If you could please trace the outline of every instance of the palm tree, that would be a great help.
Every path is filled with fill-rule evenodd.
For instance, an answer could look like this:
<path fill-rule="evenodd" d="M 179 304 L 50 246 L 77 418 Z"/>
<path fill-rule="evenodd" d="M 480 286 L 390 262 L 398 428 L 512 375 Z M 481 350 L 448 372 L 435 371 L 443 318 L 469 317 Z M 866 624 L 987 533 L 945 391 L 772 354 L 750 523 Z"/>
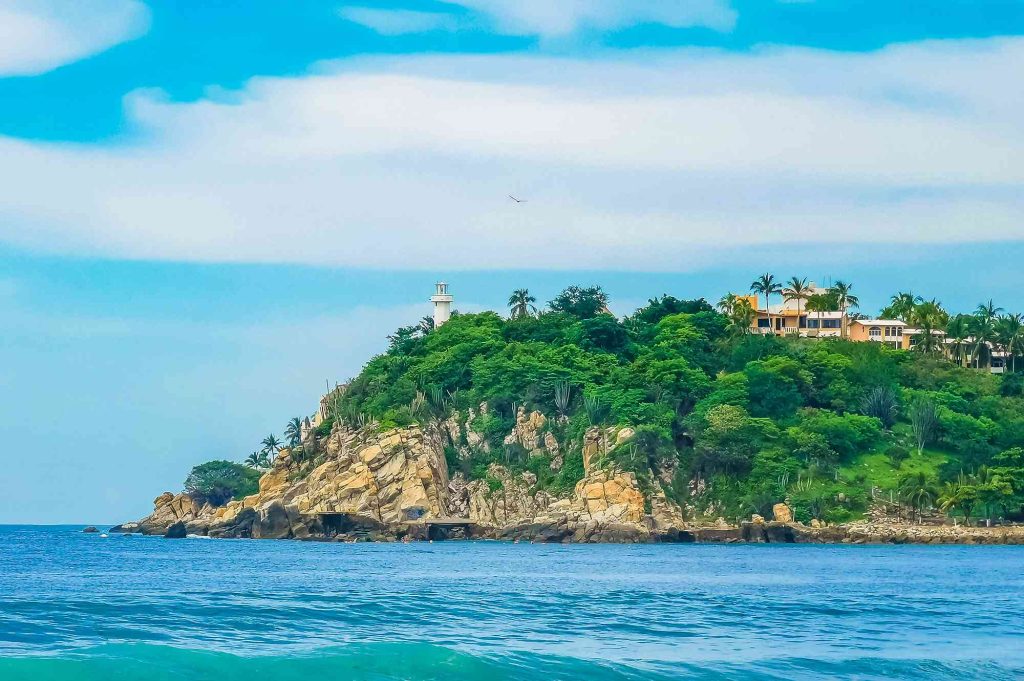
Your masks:
<path fill-rule="evenodd" d="M 958 314 L 951 318 L 946 328 L 947 337 L 952 341 L 952 347 L 955 361 L 959 366 L 963 366 L 964 355 L 971 332 L 972 325 L 969 317 L 962 314 Z"/>
<path fill-rule="evenodd" d="M 937 496 L 937 491 L 931 479 L 923 471 L 905 476 L 900 483 L 899 490 L 901 498 L 911 505 L 913 509 L 917 511 L 918 522 L 920 525 L 923 511 L 933 503 Z"/>
<path fill-rule="evenodd" d="M 768 314 L 769 328 L 773 330 L 772 320 L 772 316 L 770 312 L 770 296 L 774 294 L 782 295 L 783 289 L 782 284 L 776 281 L 774 275 L 769 273 L 765 273 L 752 282 L 750 288 L 751 292 L 765 296 L 765 309 Z"/>
<path fill-rule="evenodd" d="M 1010 372 L 1015 373 L 1015 358 L 1024 348 L 1024 316 L 1018 313 L 1001 316 L 996 325 L 996 333 L 997 339 L 1010 361 Z"/>
<path fill-rule="evenodd" d="M 808 298 L 810 291 L 808 287 L 808 282 L 806 278 L 801 279 L 795 276 L 791 278 L 783 292 L 784 299 L 788 301 L 795 300 L 797 303 L 798 314 L 797 321 L 797 333 L 799 333 L 800 318 L 802 315 L 802 304 Z"/>
<path fill-rule="evenodd" d="M 976 309 L 975 315 L 981 318 L 992 320 L 996 319 L 1005 310 L 1001 307 L 994 306 L 994 302 L 991 298 L 987 303 L 980 303 Z"/>
<path fill-rule="evenodd" d="M 821 329 L 820 318 L 822 312 L 830 311 L 832 307 L 831 302 L 826 295 L 820 294 L 813 294 L 807 297 L 805 305 L 805 310 L 809 313 L 813 312 L 816 313 L 818 322 L 818 333 L 820 336 L 820 327 Z"/>
<path fill-rule="evenodd" d="M 916 305 L 920 298 L 909 292 L 899 292 L 891 297 L 889 305 L 881 311 L 880 316 L 885 319 L 897 319 L 909 324 L 913 316 Z"/>
<path fill-rule="evenodd" d="M 284 434 L 288 441 L 289 446 L 293 447 L 299 444 L 302 439 L 302 420 L 298 417 L 293 417 L 288 423 L 285 429 Z"/>
<path fill-rule="evenodd" d="M 536 302 L 536 298 L 530 295 L 528 289 L 518 289 L 513 292 L 508 301 L 508 305 L 510 309 L 510 318 L 514 319 L 529 316 L 537 313 L 537 308 L 532 304 Z"/>
<path fill-rule="evenodd" d="M 733 305 L 730 314 L 730 329 L 736 335 L 745 335 L 749 333 L 756 313 L 747 299 L 738 298 Z"/>
<path fill-rule="evenodd" d="M 432 316 L 423 316 L 418 325 L 419 330 L 422 335 L 426 335 L 433 331 L 435 327 L 435 323 Z"/>
<path fill-rule="evenodd" d="M 847 334 L 847 312 L 850 308 L 859 307 L 859 298 L 855 295 L 851 294 L 852 284 L 839 280 L 830 288 L 829 292 L 834 296 L 839 306 L 839 310 L 842 314 L 841 323 L 841 336 L 845 338 Z"/>
<path fill-rule="evenodd" d="M 734 309 L 739 299 L 734 293 L 728 293 L 719 300 L 716 306 L 722 313 L 731 316 Z"/>
<path fill-rule="evenodd" d="M 257 451 L 253 451 L 246 459 L 244 463 L 247 466 L 254 469 L 258 469 L 262 468 L 264 459 L 261 452 Z"/>
<path fill-rule="evenodd" d="M 934 299 L 927 301 L 919 298 L 910 316 L 909 322 L 917 326 L 920 332 L 920 336 L 914 349 L 925 354 L 934 354 L 942 348 L 941 336 L 939 332 L 947 326 L 949 317 L 939 301 Z"/>
<path fill-rule="evenodd" d="M 995 339 L 996 332 L 995 327 L 998 316 L 1003 312 L 1003 308 L 995 306 L 991 298 L 987 303 L 978 304 L 974 316 L 974 327 L 973 331 L 974 341 L 974 355 L 977 359 L 980 368 L 984 349 L 988 351 L 987 362 L 991 365 L 991 346 Z"/>
<path fill-rule="evenodd" d="M 273 433 L 264 438 L 261 443 L 263 446 L 262 452 L 266 454 L 268 458 L 272 458 L 276 455 L 280 448 L 281 443 Z"/>

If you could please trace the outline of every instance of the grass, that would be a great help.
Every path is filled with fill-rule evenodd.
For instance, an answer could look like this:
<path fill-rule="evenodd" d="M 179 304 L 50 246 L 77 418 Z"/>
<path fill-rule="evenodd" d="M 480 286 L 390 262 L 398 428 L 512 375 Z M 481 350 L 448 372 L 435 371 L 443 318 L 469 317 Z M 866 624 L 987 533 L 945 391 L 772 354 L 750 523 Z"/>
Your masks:
<path fill-rule="evenodd" d="M 883 490 L 894 490 L 898 487 L 900 478 L 908 474 L 923 472 L 933 479 L 937 478 L 941 467 L 949 458 L 948 454 L 938 450 L 926 449 L 920 454 L 914 449 L 908 458 L 901 462 L 898 468 L 893 466 L 888 456 L 882 451 L 873 451 L 858 456 L 848 465 L 842 468 L 841 477 L 851 481 L 863 475 L 867 488 L 877 487 Z"/>

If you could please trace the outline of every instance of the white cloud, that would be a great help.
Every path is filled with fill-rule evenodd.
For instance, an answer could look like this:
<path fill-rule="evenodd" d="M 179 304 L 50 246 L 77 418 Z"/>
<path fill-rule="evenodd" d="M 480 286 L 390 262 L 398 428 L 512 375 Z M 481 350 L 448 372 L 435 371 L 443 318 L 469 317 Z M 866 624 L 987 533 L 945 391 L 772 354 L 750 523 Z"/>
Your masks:
<path fill-rule="evenodd" d="M 39 250 L 125 257 L 209 261 L 277 261 L 402 268 L 561 268 L 686 269 L 723 257 L 724 247 L 817 242 L 873 244 L 1023 239 L 1024 132 L 1018 123 L 1024 96 L 1014 84 L 1024 64 L 1024 39 L 900 46 L 868 55 L 782 49 L 742 55 L 700 51 L 636 54 L 586 61 L 518 57 L 410 58 L 327 64 L 306 78 L 255 79 L 238 95 L 186 103 L 168 102 L 153 93 L 136 93 L 129 101 L 130 115 L 146 132 L 146 144 L 102 148 L 0 140 L 0 240 Z M 529 199 L 524 205 L 507 200 L 509 192 Z"/>
<path fill-rule="evenodd" d="M 18 76 L 39 74 L 103 51 L 119 43 L 139 37 L 149 28 L 149 12 L 145 5 L 137 0 L 0 0 L 0 76 Z"/>
<path fill-rule="evenodd" d="M 339 10 L 339 15 L 345 19 L 372 29 L 380 34 L 388 36 L 427 32 L 437 30 L 455 30 L 459 23 L 453 15 L 437 12 L 428 12 L 408 10 L 390 10 L 361 7 L 345 7 Z"/>
<path fill-rule="evenodd" d="M 456 4 L 481 12 L 492 17 L 500 31 L 516 34 L 554 36 L 569 34 L 581 28 L 612 30 L 640 23 L 655 23 L 675 27 L 703 26 L 722 31 L 732 30 L 736 20 L 736 14 L 727 0 L 465 0 L 451 0 Z"/>

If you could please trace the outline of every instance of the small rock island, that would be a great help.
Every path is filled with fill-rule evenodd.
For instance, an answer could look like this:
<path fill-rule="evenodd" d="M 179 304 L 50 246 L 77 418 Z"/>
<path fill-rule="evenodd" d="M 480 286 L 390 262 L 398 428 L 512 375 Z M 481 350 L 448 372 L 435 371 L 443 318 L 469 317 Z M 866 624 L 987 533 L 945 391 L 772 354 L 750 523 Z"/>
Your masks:
<path fill-rule="evenodd" d="M 359 376 L 323 395 L 315 415 L 290 420 L 283 443 L 271 434 L 244 464 L 218 460 L 195 467 L 183 492 L 159 495 L 152 515 L 114 530 L 178 537 L 399 541 L 454 539 L 493 539 L 539 542 L 669 542 L 1024 543 L 1024 529 L 1013 522 L 1024 517 L 1024 383 L 1019 372 L 994 372 L 995 359 L 1015 362 L 1013 345 L 975 343 L 970 359 L 946 338 L 951 316 L 925 302 L 882 312 L 905 322 L 873 325 L 861 340 L 847 311 L 856 301 L 847 288 L 818 289 L 795 280 L 780 308 L 749 297 L 726 296 L 719 304 L 661 296 L 622 321 L 608 312 L 607 297 L 599 287 L 566 289 L 539 314 L 527 290 L 513 292 L 507 319 L 494 313 L 458 314 L 446 283 L 436 287 L 434 316 L 392 334 L 388 351 L 370 361 Z M 909 323 L 928 329 L 929 342 L 903 346 L 917 332 Z M 776 291 L 766 274 L 754 289 Z"/>

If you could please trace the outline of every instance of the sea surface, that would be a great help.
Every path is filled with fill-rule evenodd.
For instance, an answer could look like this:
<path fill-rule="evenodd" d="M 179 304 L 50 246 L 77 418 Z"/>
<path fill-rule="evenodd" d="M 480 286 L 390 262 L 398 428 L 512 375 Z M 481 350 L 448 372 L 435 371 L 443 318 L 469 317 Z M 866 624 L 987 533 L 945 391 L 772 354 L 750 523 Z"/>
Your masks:
<path fill-rule="evenodd" d="M 77 527 L 0 527 L 0 681 L 238 680 L 550 679 L 1024 679 L 1024 547 L 952 546 L 691 545 L 539 545 L 486 542 L 354 544 L 88 536 Z"/>

